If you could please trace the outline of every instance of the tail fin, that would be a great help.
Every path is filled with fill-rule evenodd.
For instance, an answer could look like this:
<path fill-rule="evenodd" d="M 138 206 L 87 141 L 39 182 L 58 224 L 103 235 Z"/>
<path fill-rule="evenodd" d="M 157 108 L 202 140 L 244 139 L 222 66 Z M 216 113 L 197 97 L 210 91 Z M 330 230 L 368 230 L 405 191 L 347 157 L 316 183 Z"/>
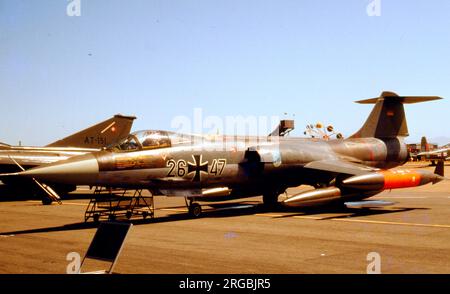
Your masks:
<path fill-rule="evenodd" d="M 117 141 L 129 135 L 133 122 L 136 117 L 132 116 L 125 116 L 118 114 L 113 117 L 81 131 L 45 146 L 48 147 L 69 147 L 92 148 L 101 148 Z"/>
<path fill-rule="evenodd" d="M 384 91 L 380 97 L 357 101 L 355 102 L 362 104 L 376 104 L 362 128 L 350 138 L 362 138 L 366 137 L 385 138 L 405 137 L 409 135 L 405 115 L 403 104 L 409 104 L 442 99 L 441 97 L 433 96 L 399 96 L 392 92 L 388 92 Z"/>
<path fill-rule="evenodd" d="M 425 136 L 424 135 L 421 139 L 421 143 L 420 152 L 428 152 L 429 150 L 429 146 L 427 142 L 427 140 Z"/>

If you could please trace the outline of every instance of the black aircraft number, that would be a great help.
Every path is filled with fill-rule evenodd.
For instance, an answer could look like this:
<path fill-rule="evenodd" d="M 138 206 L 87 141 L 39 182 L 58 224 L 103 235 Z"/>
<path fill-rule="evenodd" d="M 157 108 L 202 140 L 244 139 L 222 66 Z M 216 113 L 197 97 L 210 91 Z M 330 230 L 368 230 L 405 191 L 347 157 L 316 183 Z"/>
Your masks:
<path fill-rule="evenodd" d="M 185 160 L 180 160 L 176 161 L 172 159 L 167 162 L 167 165 L 170 169 L 167 175 L 167 176 L 171 177 L 180 176 L 178 177 L 183 177 L 186 173 L 186 168 L 187 164 Z"/>
<path fill-rule="evenodd" d="M 223 172 L 226 165 L 226 159 L 214 159 L 212 162 L 210 171 L 209 173 L 216 176 L 219 175 L 219 176 L 222 175 Z"/>
<path fill-rule="evenodd" d="M 193 177 L 197 180 L 198 178 L 197 174 L 201 171 L 201 167 L 197 167 L 191 163 L 183 159 L 178 160 L 170 159 L 166 164 L 169 169 L 169 171 L 167 174 L 168 177 L 183 177 L 189 173 L 196 172 L 196 176 Z M 220 158 L 221 159 L 213 159 L 211 165 L 205 164 L 204 168 L 209 167 L 208 173 L 214 176 L 220 176 L 223 172 L 228 160 Z M 197 171 L 198 168 L 198 173 Z"/>

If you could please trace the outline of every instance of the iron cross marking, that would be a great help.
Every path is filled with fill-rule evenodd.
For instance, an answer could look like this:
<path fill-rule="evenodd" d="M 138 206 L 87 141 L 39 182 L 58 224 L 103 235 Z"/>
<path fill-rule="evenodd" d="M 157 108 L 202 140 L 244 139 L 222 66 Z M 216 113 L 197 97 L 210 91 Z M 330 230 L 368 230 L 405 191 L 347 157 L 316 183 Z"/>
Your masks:
<path fill-rule="evenodd" d="M 205 172 L 206 174 L 208 171 L 208 161 L 204 162 L 202 162 L 202 155 L 192 155 L 193 159 L 194 159 L 194 163 L 188 162 L 188 174 L 195 172 L 195 174 L 192 180 L 193 181 L 198 183 L 201 179 L 201 172 Z"/>

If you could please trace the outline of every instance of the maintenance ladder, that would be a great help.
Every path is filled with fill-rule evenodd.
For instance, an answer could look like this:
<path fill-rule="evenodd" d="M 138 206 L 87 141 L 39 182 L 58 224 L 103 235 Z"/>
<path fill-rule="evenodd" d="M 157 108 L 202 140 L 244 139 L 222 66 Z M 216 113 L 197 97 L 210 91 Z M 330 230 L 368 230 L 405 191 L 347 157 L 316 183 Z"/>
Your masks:
<path fill-rule="evenodd" d="M 116 189 L 100 187 L 96 187 L 93 195 L 85 211 L 85 222 L 92 218 L 94 222 L 106 219 L 112 221 L 121 218 L 131 219 L 133 216 L 140 215 L 145 219 L 148 217 L 154 218 L 154 205 L 153 196 L 142 196 L 142 190 L 134 190 L 134 194 L 127 194 L 128 190 L 124 189 Z"/>

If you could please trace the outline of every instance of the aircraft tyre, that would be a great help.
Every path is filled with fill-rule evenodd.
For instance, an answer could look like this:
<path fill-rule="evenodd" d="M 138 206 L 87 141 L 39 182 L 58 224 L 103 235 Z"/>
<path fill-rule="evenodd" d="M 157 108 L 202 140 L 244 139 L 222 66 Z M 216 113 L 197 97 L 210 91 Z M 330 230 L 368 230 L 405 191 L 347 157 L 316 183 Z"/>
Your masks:
<path fill-rule="evenodd" d="M 51 205 L 53 201 L 53 200 L 48 197 L 43 197 L 42 200 L 42 204 L 45 205 Z"/>
<path fill-rule="evenodd" d="M 189 207 L 189 214 L 194 217 L 200 217 L 202 213 L 202 208 L 200 204 L 196 203 L 192 203 Z"/>

